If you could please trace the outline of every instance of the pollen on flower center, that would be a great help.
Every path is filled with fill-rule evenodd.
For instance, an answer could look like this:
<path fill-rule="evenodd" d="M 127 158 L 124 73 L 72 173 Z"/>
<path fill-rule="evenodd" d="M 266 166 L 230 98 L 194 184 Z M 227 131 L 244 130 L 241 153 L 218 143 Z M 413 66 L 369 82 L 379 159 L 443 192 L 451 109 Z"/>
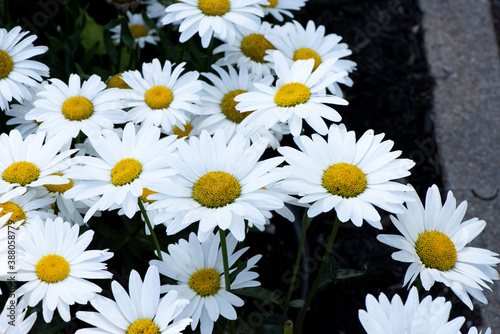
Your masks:
<path fill-rule="evenodd" d="M 122 186 L 131 182 L 138 178 L 142 171 L 142 164 L 134 158 L 125 158 L 116 163 L 111 172 L 111 183 L 116 186 Z"/>
<path fill-rule="evenodd" d="M 154 194 L 158 193 L 147 188 L 143 188 L 143 192 L 140 198 L 142 201 L 142 202 L 151 204 L 152 203 L 156 202 L 156 200 L 151 200 L 147 199 L 148 196 Z"/>
<path fill-rule="evenodd" d="M 184 125 L 184 130 L 181 130 L 177 125 L 171 130 L 175 133 L 174 134 L 178 136 L 178 138 L 181 138 L 189 136 L 190 132 L 192 131 L 194 127 L 193 126 L 191 123 L 187 123 L 185 124 Z"/>
<path fill-rule="evenodd" d="M 152 109 L 161 109 L 168 108 L 170 104 L 173 100 L 173 95 L 172 91 L 168 88 L 164 86 L 152 86 L 145 94 L 145 103 Z"/>
<path fill-rule="evenodd" d="M 297 50 L 296 50 L 294 54 L 293 59 L 294 61 L 301 60 L 314 59 L 314 65 L 313 70 L 316 70 L 317 68 L 322 62 L 321 58 L 317 52 L 309 48 L 301 48 Z"/>
<path fill-rule="evenodd" d="M 219 291 L 220 287 L 220 275 L 216 270 L 212 269 L 208 269 L 204 268 L 199 270 L 192 274 L 190 278 L 188 283 L 191 289 L 195 291 L 199 295 L 203 297 L 208 296 L 215 295 Z"/>
<path fill-rule="evenodd" d="M 68 183 L 62 184 L 45 184 L 44 186 L 49 192 L 56 193 L 63 193 L 73 187 L 74 183 L 72 179 L 68 179 L 69 181 Z M 63 176 L 63 173 L 54 173 L 50 175 L 54 175 Z"/>
<path fill-rule="evenodd" d="M 20 184 L 21 186 L 25 186 L 37 180 L 40 174 L 40 170 L 34 163 L 24 161 L 21 161 L 13 163 L 4 170 L 2 177 L 6 182 Z"/>
<path fill-rule="evenodd" d="M 199 0 L 198 3 L 198 7 L 203 13 L 204 14 L 208 16 L 222 16 L 228 12 L 229 12 L 231 7 L 230 5 L 230 1 L 228 0 Z"/>
<path fill-rule="evenodd" d="M 206 174 L 197 180 L 193 188 L 193 198 L 202 205 L 209 208 L 215 208 L 222 207 L 228 204 L 233 203 L 235 199 L 239 197 L 241 190 L 240 183 L 231 175 L 222 171 L 213 171 Z"/>
<path fill-rule="evenodd" d="M 293 107 L 297 105 L 302 104 L 308 101 L 310 97 L 311 93 L 309 89 L 306 85 L 301 83 L 294 82 L 285 84 L 281 87 L 275 95 L 274 101 L 278 106 L 283 107 Z"/>
<path fill-rule="evenodd" d="M 62 107 L 62 113 L 67 120 L 74 121 L 79 121 L 87 119 L 91 117 L 94 112 L 94 107 L 91 101 L 84 97 L 80 96 L 69 97 L 63 104 Z"/>
<path fill-rule="evenodd" d="M 265 63 L 264 57 L 266 54 L 266 50 L 271 49 L 275 49 L 275 47 L 265 38 L 263 34 L 254 33 L 247 36 L 242 40 L 241 45 L 241 50 L 243 54 L 251 59 L 256 62 Z"/>
<path fill-rule="evenodd" d="M 430 231 L 420 234 L 416 242 L 415 247 L 416 252 L 423 264 L 428 268 L 437 269 L 441 271 L 446 271 L 451 269 L 455 265 L 457 258 L 457 252 L 454 244 L 446 234 L 438 231 Z"/>
<path fill-rule="evenodd" d="M 277 6 L 278 2 L 278 0 L 268 0 L 269 4 L 270 5 L 261 5 L 262 7 L 271 8 L 275 8 Z"/>
<path fill-rule="evenodd" d="M 254 111 L 241 112 L 235 108 L 238 103 L 233 99 L 237 96 L 243 93 L 248 92 L 246 90 L 238 89 L 229 92 L 225 94 L 221 102 L 221 109 L 226 118 L 231 121 L 235 123 L 241 123 L 247 116 Z"/>
<path fill-rule="evenodd" d="M 24 210 L 19 206 L 13 202 L 9 201 L 0 204 L 0 208 L 2 209 L 0 212 L 0 217 L 2 217 L 7 214 L 12 212 L 10 219 L 3 227 L 13 222 L 17 222 L 21 220 L 25 220 L 26 218 L 26 214 Z"/>
<path fill-rule="evenodd" d="M 0 80 L 6 78 L 11 72 L 13 70 L 14 64 L 13 60 L 7 52 L 3 50 L 0 50 Z"/>
<path fill-rule="evenodd" d="M 49 254 L 40 259 L 36 265 L 35 271 L 39 279 L 45 282 L 50 283 L 55 283 L 64 280 L 69 274 L 70 270 L 70 266 L 66 259 L 60 255 L 54 254 Z"/>
<path fill-rule="evenodd" d="M 127 328 L 126 334 L 159 334 L 161 333 L 158 326 L 151 320 L 149 319 L 139 319 L 135 321 Z"/>
<path fill-rule="evenodd" d="M 146 27 L 142 25 L 138 24 L 136 24 L 129 26 L 129 27 L 131 34 L 134 39 L 138 39 L 139 38 L 148 36 L 148 31 Z"/>
<path fill-rule="evenodd" d="M 366 176 L 360 168 L 355 165 L 341 162 L 343 163 L 338 163 L 331 166 L 326 169 L 322 177 L 322 184 L 331 194 L 340 196 L 346 198 L 355 197 L 364 191 L 367 187 L 367 181 Z"/>

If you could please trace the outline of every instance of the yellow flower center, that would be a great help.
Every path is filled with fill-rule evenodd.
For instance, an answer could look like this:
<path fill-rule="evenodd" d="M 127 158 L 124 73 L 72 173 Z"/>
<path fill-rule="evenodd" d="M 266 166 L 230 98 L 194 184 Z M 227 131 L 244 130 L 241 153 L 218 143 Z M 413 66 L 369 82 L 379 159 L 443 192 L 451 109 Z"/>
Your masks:
<path fill-rule="evenodd" d="M 143 192 L 140 198 L 142 201 L 143 202 L 151 204 L 152 203 L 156 202 L 156 200 L 151 200 L 147 199 L 148 196 L 154 194 L 158 193 L 147 188 L 143 188 Z"/>
<path fill-rule="evenodd" d="M 457 258 L 457 252 L 454 244 L 446 234 L 438 231 L 430 231 L 420 234 L 416 242 L 415 247 L 416 252 L 423 264 L 428 268 L 437 269 L 441 271 L 446 271 L 451 269 L 455 265 Z"/>
<path fill-rule="evenodd" d="M 220 287 L 220 275 L 216 270 L 212 269 L 201 269 L 193 273 L 188 282 L 191 289 L 195 291 L 199 295 L 204 297 L 214 295 L 219 291 Z"/>
<path fill-rule="evenodd" d="M 209 208 L 215 208 L 222 207 L 228 204 L 233 203 L 235 199 L 239 197 L 241 190 L 240 183 L 231 175 L 222 171 L 213 171 L 206 174 L 197 180 L 193 188 L 193 198 L 202 205 Z"/>
<path fill-rule="evenodd" d="M 74 121 L 79 121 L 87 119 L 91 117 L 94 112 L 94 108 L 92 102 L 86 98 L 81 96 L 76 96 L 68 98 L 63 104 L 62 107 L 62 113 L 67 120 Z"/>
<path fill-rule="evenodd" d="M 2 217 L 7 214 L 12 212 L 12 214 L 8 222 L 4 224 L 3 228 L 4 227 L 12 223 L 17 222 L 21 220 L 25 220 L 26 218 L 26 214 L 24 210 L 19 206 L 13 202 L 9 201 L 0 204 L 0 208 L 3 208 L 0 212 L 0 217 Z"/>
<path fill-rule="evenodd" d="M 107 88 L 112 88 L 127 89 L 131 89 L 131 88 L 123 79 L 121 74 L 117 74 L 112 77 L 109 80 L 107 84 Z"/>
<path fill-rule="evenodd" d="M 116 163 L 111 172 L 111 183 L 116 186 L 122 186 L 131 182 L 138 178 L 142 171 L 142 164 L 134 158 L 125 158 Z"/>
<path fill-rule="evenodd" d="M 42 259 L 40 259 L 36 265 L 35 270 L 38 277 L 41 280 L 48 283 L 54 283 L 59 282 L 65 279 L 69 274 L 70 270 L 70 266 L 66 259 L 59 255 L 55 254 L 45 255 Z"/>
<path fill-rule="evenodd" d="M 235 108 L 238 103 L 233 99 L 237 96 L 243 93 L 248 92 L 246 90 L 238 89 L 229 92 L 224 96 L 221 102 L 221 109 L 227 119 L 233 122 L 237 123 L 241 123 L 247 116 L 254 111 L 241 112 Z"/>
<path fill-rule="evenodd" d="M 160 332 L 159 328 L 152 320 L 148 319 L 138 319 L 129 326 L 126 332 L 126 334 L 160 334 Z"/>
<path fill-rule="evenodd" d="M 176 124 L 173 129 L 174 134 L 178 136 L 178 138 L 180 138 L 187 137 L 193 129 L 193 125 L 190 123 L 186 123 L 188 124 L 184 124 L 184 130 L 181 130 Z"/>
<path fill-rule="evenodd" d="M 161 109 L 168 108 L 170 104 L 173 100 L 173 95 L 172 91 L 168 88 L 164 86 L 152 86 L 145 94 L 145 103 L 152 109 Z"/>
<path fill-rule="evenodd" d="M 230 5 L 230 1 L 228 0 L 199 0 L 198 3 L 198 7 L 205 15 L 210 16 L 222 16 L 226 13 L 230 11 L 231 6 Z"/>
<path fill-rule="evenodd" d="M 131 34 L 134 39 L 138 39 L 139 38 L 148 36 L 148 29 L 144 26 L 139 24 L 135 24 L 130 26 L 129 27 Z"/>
<path fill-rule="evenodd" d="M 314 59 L 314 64 L 313 71 L 317 69 L 317 68 L 321 63 L 322 62 L 321 58 L 317 52 L 309 48 L 302 48 L 295 51 L 293 59 L 294 61 L 301 60 Z"/>
<path fill-rule="evenodd" d="M 275 49 L 275 47 L 265 38 L 263 34 L 254 33 L 247 36 L 242 40 L 241 45 L 241 49 L 242 53 L 254 61 L 261 63 L 265 63 L 264 57 L 266 54 L 266 50 L 271 49 Z"/>
<path fill-rule="evenodd" d="M 278 106 L 283 107 L 293 107 L 299 104 L 303 104 L 309 100 L 311 93 L 308 87 L 301 83 L 294 82 L 285 84 L 281 87 L 275 95 L 274 101 Z"/>
<path fill-rule="evenodd" d="M 14 63 L 12 59 L 9 54 L 5 51 L 4 50 L 0 50 L 0 80 L 6 78 L 11 72 L 14 66 Z"/>
<path fill-rule="evenodd" d="M 269 4 L 270 5 L 262 5 L 262 7 L 271 8 L 275 8 L 277 6 L 278 2 L 278 0 L 268 0 Z"/>
<path fill-rule="evenodd" d="M 324 173 L 322 179 L 322 184 L 331 194 L 340 196 L 346 198 L 355 197 L 364 191 L 367 187 L 367 181 L 366 176 L 362 170 L 355 165 L 341 162 L 333 165 L 327 168 Z"/>
<path fill-rule="evenodd" d="M 55 184 L 48 184 L 44 185 L 46 189 L 50 192 L 57 193 L 55 192 L 62 193 L 63 193 L 73 187 L 74 183 L 72 179 L 68 179 L 69 181 L 68 183 L 64 184 L 57 185 Z M 50 175 L 54 175 L 63 176 L 63 173 L 54 173 Z"/>
<path fill-rule="evenodd" d="M 13 163 L 5 169 L 2 175 L 3 180 L 10 183 L 20 184 L 21 186 L 25 186 L 37 180 L 40 174 L 40 170 L 34 163 L 23 161 Z"/>

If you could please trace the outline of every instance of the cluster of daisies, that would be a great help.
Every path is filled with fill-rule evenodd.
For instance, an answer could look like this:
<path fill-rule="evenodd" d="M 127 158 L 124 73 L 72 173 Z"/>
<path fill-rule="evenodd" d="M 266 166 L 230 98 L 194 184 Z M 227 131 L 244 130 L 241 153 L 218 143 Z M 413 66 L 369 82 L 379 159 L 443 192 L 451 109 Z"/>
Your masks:
<path fill-rule="evenodd" d="M 6 113 L 11 132 L 0 134 L 0 279 L 10 281 L 13 273 L 19 286 L 10 296 L 17 308 L 15 323 L 9 318 L 11 301 L 4 305 L 0 320 L 0 332 L 29 333 L 38 315 L 27 312 L 41 303 L 43 321 L 51 323 L 55 310 L 66 323 L 74 316 L 94 328 L 79 329 L 76 333 L 179 333 L 188 326 L 204 334 L 212 332 L 218 319 L 237 320 L 236 308 L 244 305 L 237 289 L 259 286 L 256 264 L 262 256 L 242 257 L 249 247 L 238 247 L 250 229 L 264 230 L 275 213 L 294 222 L 293 206 L 304 207 L 309 218 L 333 211 L 340 221 L 360 226 L 365 222 L 382 230 L 380 209 L 395 215 L 390 218 L 402 235 L 379 235 L 379 241 L 399 249 L 392 258 L 410 264 L 403 282 L 410 287 L 417 279 L 427 291 L 438 281 L 449 287 L 472 310 L 472 297 L 486 304 L 483 289 L 499 277 L 494 267 L 500 261 L 493 251 L 466 246 L 485 228 L 485 222 L 476 218 L 463 222 L 467 203 L 457 204 L 450 192 L 443 206 L 437 186 L 430 187 L 423 205 L 412 186 L 396 181 L 409 175 L 414 163 L 393 149 L 393 142 L 370 130 L 359 136 L 347 130 L 334 106 L 347 104 L 340 87 L 354 84 L 349 76 L 357 64 L 344 58 L 352 53 L 340 37 L 309 21 L 305 27 L 293 20 L 291 11 L 303 8 L 306 0 L 183 0 L 167 6 L 155 0 L 146 0 L 146 15 L 157 23 L 154 28 L 146 24 L 141 14 L 126 12 L 129 28 L 138 48 L 159 43 L 158 29 L 176 26 L 181 44 L 198 34 L 205 49 L 216 38 L 219 43 L 213 52 L 221 56 L 208 72 L 185 71 L 185 64 L 156 59 L 107 79 L 94 74 L 85 80 L 73 73 L 66 81 L 49 77 L 49 67 L 30 59 L 47 51 L 46 47 L 32 45 L 36 37 L 16 27 L 9 31 L 0 28 L 0 109 Z M 128 291 L 116 281 L 111 282 L 112 299 L 103 296 L 101 287 L 90 280 L 112 279 L 106 263 L 114 254 L 107 249 L 88 249 L 95 231 L 80 228 L 105 210 L 130 218 L 138 215 L 144 221 L 146 234 L 154 234 L 155 225 L 164 225 L 169 236 L 189 229 L 189 237 L 160 247 L 143 277 L 135 269 L 130 273 Z M 465 320 L 461 317 L 448 322 L 450 304 L 441 298 L 420 300 L 414 287 L 404 305 L 398 295 L 390 301 L 382 294 L 378 301 L 372 296 L 366 297 L 367 310 L 359 313 L 360 321 L 368 333 L 457 333 Z M 69 306 L 89 303 L 97 312 L 80 311 L 73 315 Z M 279 145 L 286 134 L 294 138 L 295 147 Z M 118 43 L 123 24 L 112 29 Z M 304 122 L 315 132 L 311 136 L 303 134 Z M 262 21 L 269 13 L 279 25 Z M 9 246 L 13 239 L 16 244 L 15 258 Z M 162 276 L 175 284 L 161 284 Z"/>

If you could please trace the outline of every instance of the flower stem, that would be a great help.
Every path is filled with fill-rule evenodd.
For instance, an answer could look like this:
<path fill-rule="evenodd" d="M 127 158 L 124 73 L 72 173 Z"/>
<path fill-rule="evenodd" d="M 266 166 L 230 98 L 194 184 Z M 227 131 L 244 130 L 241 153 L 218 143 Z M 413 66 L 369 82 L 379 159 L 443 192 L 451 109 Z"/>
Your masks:
<path fill-rule="evenodd" d="M 163 260 L 159 243 L 156 236 L 155 232 L 151 224 L 148 216 L 143 204 L 142 200 L 138 197 L 138 204 L 145 221 L 150 232 L 156 249 L 158 258 L 162 261 L 164 261 Z"/>
<path fill-rule="evenodd" d="M 308 227 L 312 220 L 312 218 L 307 217 L 307 208 L 304 212 L 302 220 L 302 227 L 301 236 L 294 266 L 291 280 L 288 292 L 286 301 L 283 308 L 283 314 L 286 318 L 289 307 L 293 291 L 294 291 L 296 279 L 300 263 L 303 250 L 304 243 L 306 238 L 306 232 Z"/>
<path fill-rule="evenodd" d="M 221 247 L 223 263 L 224 273 L 225 287 L 226 291 L 230 292 L 230 276 L 229 272 L 228 255 L 227 247 L 225 230 L 222 230 L 219 226 L 219 232 Z M 234 321 L 229 320 L 230 330 L 231 334 L 235 334 L 235 328 Z"/>
<path fill-rule="evenodd" d="M 312 300 L 315 294 L 320 282 L 326 266 L 327 260 L 335 239 L 340 223 L 338 218 L 336 216 L 334 224 L 323 258 L 318 272 L 316 278 L 304 304 L 301 311 L 297 328 L 297 333 L 300 333 L 307 311 Z"/>

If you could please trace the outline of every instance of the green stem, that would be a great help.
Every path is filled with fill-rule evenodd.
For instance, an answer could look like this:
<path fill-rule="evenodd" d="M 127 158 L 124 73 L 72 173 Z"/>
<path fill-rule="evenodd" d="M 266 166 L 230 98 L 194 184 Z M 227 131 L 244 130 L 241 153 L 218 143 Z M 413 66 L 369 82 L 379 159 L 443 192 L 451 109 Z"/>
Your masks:
<path fill-rule="evenodd" d="M 308 295 L 304 305 L 301 310 L 301 311 L 297 328 L 297 333 L 301 333 L 301 329 L 308 309 L 311 302 L 315 294 L 320 282 L 326 266 L 328 257 L 334 242 L 340 223 L 340 222 L 337 216 L 335 220 L 331 235 L 330 236 L 320 267 L 315 280 L 311 289 Z"/>
<path fill-rule="evenodd" d="M 156 236 L 155 232 L 151 224 L 148 216 L 143 204 L 142 200 L 138 197 L 138 204 L 140 208 L 142 214 L 144 218 L 152 237 L 157 253 L 158 258 L 162 261 L 164 261 L 163 260 L 159 243 Z"/>
<path fill-rule="evenodd" d="M 284 334 L 293 334 L 293 322 L 289 320 L 288 319 L 285 323 L 284 328 Z"/>
<path fill-rule="evenodd" d="M 228 259 L 228 254 L 227 247 L 225 230 L 220 229 L 219 227 L 219 232 L 221 247 L 223 263 L 225 285 L 226 291 L 230 292 L 231 291 L 230 286 L 230 277 Z M 231 334 L 235 334 L 235 327 L 234 322 L 230 320 L 231 321 L 229 321 Z"/>
<path fill-rule="evenodd" d="M 286 301 L 283 308 L 283 314 L 286 318 L 289 307 L 293 291 L 294 291 L 296 279 L 300 263 L 303 250 L 304 243 L 306 238 L 306 231 L 312 220 L 312 218 L 307 217 L 307 208 L 304 212 L 302 220 L 302 229 L 301 236 L 294 266 L 291 280 L 288 292 Z"/>

